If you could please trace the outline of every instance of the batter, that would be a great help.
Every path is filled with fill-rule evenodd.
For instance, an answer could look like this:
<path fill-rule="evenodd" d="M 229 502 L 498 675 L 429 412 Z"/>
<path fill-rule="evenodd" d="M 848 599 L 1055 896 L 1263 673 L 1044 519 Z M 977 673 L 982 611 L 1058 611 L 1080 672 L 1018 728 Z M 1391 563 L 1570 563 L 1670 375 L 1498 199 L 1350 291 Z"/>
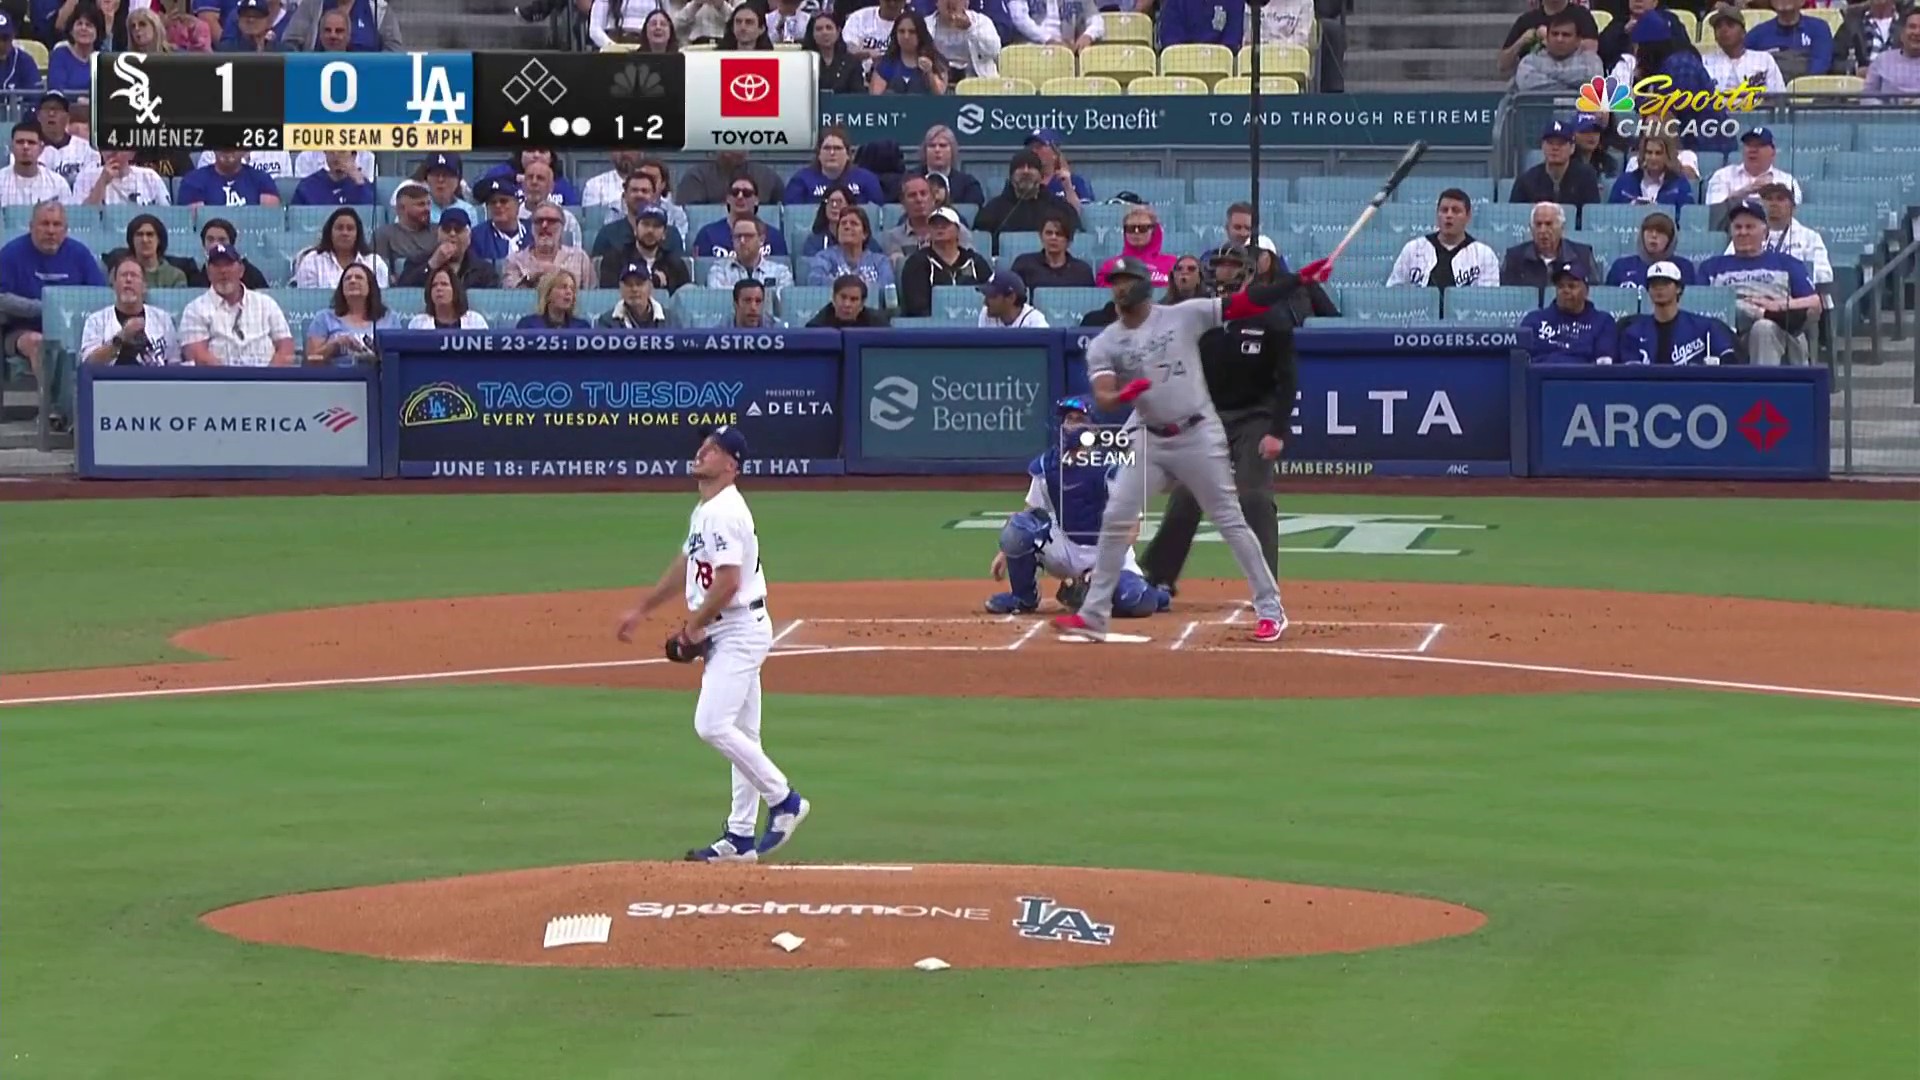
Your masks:
<path fill-rule="evenodd" d="M 1097 406 L 1104 412 L 1131 403 L 1138 432 L 1136 453 L 1112 481 L 1089 590 L 1078 613 L 1055 618 L 1055 627 L 1083 640 L 1104 641 L 1116 589 L 1135 527 L 1148 499 L 1173 483 L 1186 487 L 1223 537 L 1252 588 L 1256 621 L 1253 638 L 1263 642 L 1279 641 L 1287 623 L 1276 579 L 1242 511 L 1234 484 L 1226 434 L 1209 396 L 1198 349 L 1199 336 L 1228 320 L 1255 314 L 1283 299 L 1302 282 L 1325 282 L 1329 269 L 1324 259 L 1308 264 L 1298 276 L 1281 273 L 1274 283 L 1255 286 L 1226 300 L 1212 297 L 1156 306 L 1151 301 L 1151 270 L 1142 260 L 1125 255 L 1108 271 L 1118 317 L 1088 345 L 1087 367 Z"/>
<path fill-rule="evenodd" d="M 747 453 L 747 440 L 737 428 L 722 425 L 703 440 L 689 473 L 699 481 L 700 502 L 692 514 L 685 544 L 652 590 L 623 618 L 617 636 L 629 643 L 636 627 L 682 585 L 689 613 L 682 630 L 667 645 L 671 660 L 705 659 L 695 717 L 695 732 L 732 764 L 732 803 L 722 836 L 708 846 L 688 851 L 687 860 L 706 862 L 753 862 L 783 846 L 811 812 L 810 803 L 791 787 L 786 776 L 765 753 L 761 741 L 761 668 L 773 644 L 766 589 L 753 517 L 735 482 Z M 755 839 L 761 801 L 770 807 L 766 829 Z"/>

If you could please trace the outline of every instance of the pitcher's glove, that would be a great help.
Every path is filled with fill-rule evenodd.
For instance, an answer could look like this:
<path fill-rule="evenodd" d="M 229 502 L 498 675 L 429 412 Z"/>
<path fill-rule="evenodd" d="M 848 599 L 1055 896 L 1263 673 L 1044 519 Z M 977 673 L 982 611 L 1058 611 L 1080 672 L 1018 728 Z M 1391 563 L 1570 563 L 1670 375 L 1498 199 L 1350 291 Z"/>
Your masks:
<path fill-rule="evenodd" d="M 1066 611 L 1077 613 L 1083 603 L 1089 589 L 1090 575 L 1083 574 L 1069 579 L 1063 580 L 1056 591 L 1056 599 Z"/>
<path fill-rule="evenodd" d="M 665 657 L 674 663 L 690 663 L 706 658 L 712 647 L 711 638 L 703 638 L 696 642 L 689 637 L 687 631 L 683 628 L 667 638 L 664 644 Z"/>

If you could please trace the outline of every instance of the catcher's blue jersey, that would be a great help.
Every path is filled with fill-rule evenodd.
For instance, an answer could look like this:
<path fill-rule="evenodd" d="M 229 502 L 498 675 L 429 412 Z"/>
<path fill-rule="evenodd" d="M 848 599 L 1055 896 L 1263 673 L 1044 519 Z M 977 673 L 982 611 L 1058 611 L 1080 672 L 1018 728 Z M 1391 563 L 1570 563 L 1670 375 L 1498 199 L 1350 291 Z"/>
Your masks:
<path fill-rule="evenodd" d="M 1030 476 L 1044 485 L 1050 514 L 1056 527 L 1074 544 L 1093 545 L 1098 543 L 1108 496 L 1109 482 L 1117 469 L 1086 465 L 1072 465 L 1062 468 L 1060 451 L 1056 447 L 1033 459 L 1028 470 Z"/>

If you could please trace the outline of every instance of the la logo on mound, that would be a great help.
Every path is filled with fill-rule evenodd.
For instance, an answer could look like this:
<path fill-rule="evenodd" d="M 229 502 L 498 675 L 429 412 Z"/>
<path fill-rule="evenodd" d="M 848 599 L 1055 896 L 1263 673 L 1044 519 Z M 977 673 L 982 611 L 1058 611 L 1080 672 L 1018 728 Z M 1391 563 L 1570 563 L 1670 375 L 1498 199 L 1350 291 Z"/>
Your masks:
<path fill-rule="evenodd" d="M 723 57 L 720 64 L 721 78 L 721 117 L 726 118 L 778 118 L 780 110 L 780 64 L 777 57 Z"/>
<path fill-rule="evenodd" d="M 1085 910 L 1058 905 L 1053 898 L 1029 896 L 1017 897 L 1022 913 L 1012 922 L 1021 937 L 1037 940 L 1065 941 L 1078 944 L 1111 945 L 1115 930 L 1114 925 L 1095 923 Z"/>

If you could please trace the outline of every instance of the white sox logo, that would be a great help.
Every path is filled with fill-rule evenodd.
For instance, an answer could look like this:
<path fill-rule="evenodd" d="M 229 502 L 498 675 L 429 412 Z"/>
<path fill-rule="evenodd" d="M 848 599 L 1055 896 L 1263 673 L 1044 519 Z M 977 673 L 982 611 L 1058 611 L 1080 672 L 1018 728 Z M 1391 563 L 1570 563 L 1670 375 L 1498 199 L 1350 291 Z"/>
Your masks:
<path fill-rule="evenodd" d="M 1037 940 L 1065 941 L 1078 944 L 1110 945 L 1115 931 L 1114 925 L 1095 923 L 1084 909 L 1059 906 L 1053 898 L 1024 896 L 1016 899 L 1021 906 L 1021 915 L 1012 922 L 1021 937 Z"/>

